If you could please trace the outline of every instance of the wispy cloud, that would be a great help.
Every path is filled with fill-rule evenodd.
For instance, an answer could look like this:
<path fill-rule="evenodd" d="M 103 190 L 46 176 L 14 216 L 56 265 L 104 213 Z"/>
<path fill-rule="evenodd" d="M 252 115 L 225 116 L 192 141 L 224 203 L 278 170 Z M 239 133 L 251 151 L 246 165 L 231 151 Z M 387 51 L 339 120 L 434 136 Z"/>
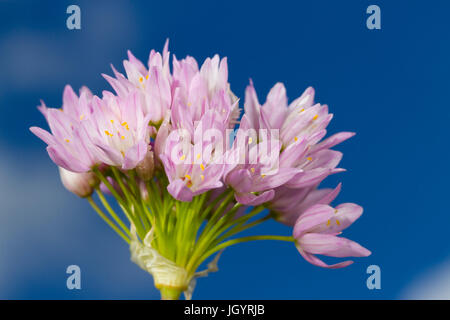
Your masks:
<path fill-rule="evenodd" d="M 107 6 L 90 1 L 85 3 L 81 6 L 82 20 L 82 29 L 78 31 L 69 31 L 64 24 L 55 27 L 51 34 L 46 30 L 37 30 L 25 27 L 10 30 L 5 32 L 0 39 L 0 50 L 1 54 L 0 65 L 1 72 L 0 77 L 0 83 L 2 91 L 17 92 L 21 91 L 54 89 L 55 85 L 59 86 L 66 83 L 69 77 L 72 81 L 82 82 L 86 77 L 86 71 L 96 66 L 96 60 L 91 58 L 97 56 L 101 57 L 114 52 L 123 56 L 125 52 L 123 45 L 130 45 L 136 40 L 137 30 L 137 25 L 134 18 L 133 5 L 120 2 L 109 2 Z M 81 60 L 83 68 L 79 68 Z M 109 65 L 107 60 L 105 66 Z"/>
<path fill-rule="evenodd" d="M 158 293 L 153 287 L 151 278 L 129 260 L 129 253 L 126 244 L 118 238 L 84 201 L 66 191 L 60 182 L 56 167 L 47 157 L 44 150 L 37 152 L 16 150 L 0 141 L 0 150 L 10 150 L 0 155 L 0 227 L 0 299 L 9 298 L 39 298 L 46 297 L 59 298 L 63 297 L 71 298 L 65 286 L 65 268 L 70 264 L 80 264 L 85 275 L 82 285 L 85 289 L 81 295 L 73 295 L 73 297 L 106 298 L 110 297 L 117 298 L 158 298 Z"/>
<path fill-rule="evenodd" d="M 420 275 L 408 285 L 401 295 L 401 299 L 412 299 L 417 300 L 421 299 L 428 300 L 446 300 L 450 299 L 450 258 L 448 260 L 432 268 Z"/>

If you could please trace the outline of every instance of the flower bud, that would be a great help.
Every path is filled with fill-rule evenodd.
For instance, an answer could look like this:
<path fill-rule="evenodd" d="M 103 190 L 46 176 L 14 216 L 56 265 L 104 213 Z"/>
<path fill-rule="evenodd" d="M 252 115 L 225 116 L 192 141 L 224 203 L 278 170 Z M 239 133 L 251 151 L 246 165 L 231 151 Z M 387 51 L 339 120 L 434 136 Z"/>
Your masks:
<path fill-rule="evenodd" d="M 148 201 L 149 199 L 149 194 L 145 182 L 141 180 L 141 181 L 138 182 L 140 192 L 141 196 L 144 201 Z"/>
<path fill-rule="evenodd" d="M 61 167 L 58 167 L 62 183 L 66 189 L 82 198 L 87 197 L 91 195 L 94 189 L 98 184 L 99 182 L 97 178 L 94 173 L 90 172 L 80 173 L 69 171 Z"/>
<path fill-rule="evenodd" d="M 154 167 L 154 154 L 152 150 L 151 152 L 151 147 L 149 146 L 146 154 L 143 160 L 136 165 L 136 170 L 138 177 L 144 181 L 148 181 L 149 180 L 153 177 Z"/>

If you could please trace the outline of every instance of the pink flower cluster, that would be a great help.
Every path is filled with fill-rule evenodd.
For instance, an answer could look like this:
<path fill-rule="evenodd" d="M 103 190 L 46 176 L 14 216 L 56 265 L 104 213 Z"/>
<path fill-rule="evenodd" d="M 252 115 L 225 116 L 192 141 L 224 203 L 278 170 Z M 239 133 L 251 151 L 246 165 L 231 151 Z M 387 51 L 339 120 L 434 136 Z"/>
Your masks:
<path fill-rule="evenodd" d="M 344 170 L 337 167 L 342 157 L 341 153 L 331 148 L 354 135 L 350 132 L 342 132 L 325 139 L 326 129 L 332 117 L 327 106 L 314 102 L 314 90 L 309 88 L 289 105 L 284 85 L 278 82 L 270 91 L 264 104 L 260 104 L 252 82 L 245 91 L 244 114 L 240 117 L 239 100 L 229 88 L 227 58 L 207 58 L 200 68 L 195 59 L 190 56 L 178 61 L 173 55 L 172 69 L 169 64 L 168 42 L 161 54 L 152 50 L 146 66 L 129 52 L 124 64 L 125 75 L 113 68 L 114 77 L 103 75 L 116 92 L 104 91 L 101 97 L 93 95 L 89 89 L 82 87 L 78 96 L 69 85 L 64 89 L 62 109 L 47 108 L 43 102 L 39 108 L 50 126 L 50 132 L 33 126 L 30 130 L 46 143 L 49 156 L 60 167 L 70 172 L 70 178 L 65 175 L 64 186 L 76 188 L 70 179 L 79 179 L 94 168 L 116 167 L 126 173 L 131 170 L 141 171 L 148 167 L 147 160 L 151 157 L 151 172 L 158 171 L 166 177 L 168 192 L 177 200 L 190 201 L 196 196 L 212 190 L 233 189 L 236 202 L 248 206 L 265 205 L 277 220 L 294 227 L 293 234 L 298 250 L 307 261 L 322 267 L 344 267 L 351 261 L 329 266 L 314 255 L 319 254 L 336 257 L 367 256 L 370 252 L 354 242 L 337 236 L 341 230 L 347 227 L 361 215 L 362 208 L 354 204 L 342 204 L 334 209 L 328 205 L 339 193 L 341 186 L 331 189 L 318 189 L 319 185 L 327 176 Z M 272 156 L 268 158 L 261 150 L 265 150 L 269 140 L 278 142 L 270 151 Z M 247 133 L 262 131 L 271 133 L 264 138 Z M 234 133 L 234 140 L 229 134 L 240 121 L 240 126 Z M 222 134 L 206 138 L 211 130 Z M 225 161 L 236 155 L 243 161 Z M 257 161 L 245 161 L 252 154 Z M 211 197 L 221 192 L 210 192 Z"/>

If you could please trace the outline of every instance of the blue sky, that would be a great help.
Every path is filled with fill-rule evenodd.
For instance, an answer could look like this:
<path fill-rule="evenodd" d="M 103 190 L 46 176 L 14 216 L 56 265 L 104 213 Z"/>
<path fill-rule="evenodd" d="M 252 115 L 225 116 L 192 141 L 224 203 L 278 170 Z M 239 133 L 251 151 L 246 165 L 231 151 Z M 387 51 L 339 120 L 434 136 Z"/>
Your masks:
<path fill-rule="evenodd" d="M 450 216 L 447 207 L 449 150 L 448 145 L 450 50 L 448 16 L 450 4 L 430 4 L 423 1 L 244 1 L 76 1 L 0 1 L 0 110 L 2 114 L 0 132 L 0 298 L 121 299 L 150 299 L 160 297 L 153 286 L 151 277 L 130 262 L 128 248 L 95 214 L 84 201 L 68 193 L 60 183 L 56 168 L 48 158 L 44 145 L 27 130 L 32 125 L 46 126 L 36 107 L 41 98 L 50 106 L 60 106 L 63 86 L 68 83 L 76 88 L 85 84 L 98 94 L 109 87 L 100 74 L 110 73 L 110 62 L 120 69 L 128 49 L 145 61 L 151 48 L 161 50 L 166 38 L 170 38 L 170 51 L 180 58 L 188 54 L 200 60 L 217 53 L 228 57 L 231 88 L 241 98 L 251 77 L 261 100 L 277 81 L 285 82 L 289 99 L 297 98 L 308 85 L 315 87 L 317 101 L 328 104 L 335 116 L 328 132 L 355 131 L 358 135 L 336 148 L 345 154 L 341 166 L 349 170 L 325 181 L 324 186 L 334 186 L 342 180 L 344 189 L 334 203 L 355 202 L 365 207 L 364 215 L 345 234 L 371 250 L 373 254 L 342 270 L 325 270 L 310 265 L 303 260 L 291 244 L 266 242 L 244 244 L 225 251 L 219 262 L 220 271 L 198 281 L 194 299 L 361 299 L 450 298 L 450 242 L 447 235 Z M 71 264 L 80 265 L 82 272 L 82 291 L 67 291 L 65 268 Z M 75 3 L 81 7 L 81 30 L 71 31 L 66 28 L 66 6 Z M 367 290 L 365 269 L 372 264 L 380 265 L 382 290 Z M 376 3 L 381 9 L 381 30 L 367 30 L 365 8 Z M 273 221 L 254 232 L 289 234 L 289 229 Z"/>

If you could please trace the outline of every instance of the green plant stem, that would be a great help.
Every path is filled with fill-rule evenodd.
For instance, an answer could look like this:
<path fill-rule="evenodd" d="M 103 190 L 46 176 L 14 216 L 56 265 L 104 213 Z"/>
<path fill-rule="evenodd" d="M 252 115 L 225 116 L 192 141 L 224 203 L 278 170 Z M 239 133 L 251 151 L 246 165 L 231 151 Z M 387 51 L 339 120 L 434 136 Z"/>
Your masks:
<path fill-rule="evenodd" d="M 247 224 L 241 223 L 236 224 L 232 227 L 215 241 L 213 244 L 214 246 L 221 242 L 227 238 L 228 238 L 235 235 L 248 229 L 256 226 L 270 219 L 272 215 L 268 214 L 260 219 L 254 221 Z M 224 231 L 220 230 L 219 232 L 221 233 Z"/>
<path fill-rule="evenodd" d="M 124 204 L 124 201 L 122 197 L 120 196 L 112 185 L 98 168 L 94 168 L 93 171 L 100 180 L 101 180 L 116 199 L 119 203 Z"/>
<path fill-rule="evenodd" d="M 94 201 L 90 195 L 87 199 L 88 199 L 88 201 L 93 208 L 104 221 L 120 236 L 129 244 L 130 243 L 130 239 L 110 220 L 97 205 Z"/>
<path fill-rule="evenodd" d="M 128 228 L 118 216 L 115 212 L 111 207 L 108 202 L 99 188 L 98 189 L 97 187 L 96 192 L 99 198 L 103 205 L 110 215 L 122 229 L 127 235 L 130 239 L 131 235 L 130 232 Z"/>
<path fill-rule="evenodd" d="M 178 300 L 182 292 L 183 291 L 177 288 L 166 287 L 162 286 L 164 287 L 159 288 L 161 296 L 161 300 Z"/>
<path fill-rule="evenodd" d="M 130 207 L 131 211 L 131 216 L 133 216 L 133 222 L 136 228 L 138 234 L 141 239 L 144 239 L 149 229 L 149 227 L 145 225 L 146 221 L 145 222 L 140 219 L 140 215 L 136 215 L 136 211 L 140 209 L 139 203 L 138 203 L 136 198 L 125 185 L 123 181 L 121 176 L 121 172 L 115 167 L 111 167 L 111 170 L 115 178 L 115 179 L 128 202 L 128 206 L 124 206 L 125 208 Z"/>
<path fill-rule="evenodd" d="M 229 240 L 218 245 L 214 248 L 206 252 L 202 257 L 202 261 L 208 258 L 208 257 L 216 252 L 235 244 L 259 240 L 274 240 L 281 241 L 294 242 L 295 240 L 292 236 L 288 236 L 266 235 L 260 235 L 258 236 L 251 236 L 245 237 Z"/>

